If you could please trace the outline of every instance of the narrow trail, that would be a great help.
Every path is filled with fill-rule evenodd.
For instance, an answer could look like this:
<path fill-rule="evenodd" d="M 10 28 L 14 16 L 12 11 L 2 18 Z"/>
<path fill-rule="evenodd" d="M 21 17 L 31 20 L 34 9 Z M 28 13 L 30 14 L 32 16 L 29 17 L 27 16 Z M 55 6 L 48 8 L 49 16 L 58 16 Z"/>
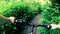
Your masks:
<path fill-rule="evenodd" d="M 41 15 L 40 14 L 35 17 L 34 18 L 32 21 L 33 24 L 40 24 Z M 25 31 L 24 29 L 23 34 L 30 34 L 31 30 L 32 32 L 32 27 L 26 26 Z M 41 32 L 38 31 L 39 27 L 36 28 L 36 27 L 33 29 L 37 31 L 34 31 L 34 34 L 39 34 Z"/>

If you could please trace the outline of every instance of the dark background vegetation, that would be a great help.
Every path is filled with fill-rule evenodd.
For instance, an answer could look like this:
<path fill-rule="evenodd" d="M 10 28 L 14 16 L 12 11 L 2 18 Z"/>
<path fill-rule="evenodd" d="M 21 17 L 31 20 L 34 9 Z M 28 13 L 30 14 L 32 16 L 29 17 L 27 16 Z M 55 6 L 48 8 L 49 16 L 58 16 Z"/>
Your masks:
<path fill-rule="evenodd" d="M 25 23 L 27 23 L 31 21 L 32 21 L 32 20 L 36 15 L 41 14 L 42 14 L 42 20 L 41 18 L 42 22 L 42 23 L 55 24 L 60 24 L 60 6 L 59 2 L 60 0 L 49 0 L 51 1 L 47 0 L 0 0 L 0 14 L 7 17 L 13 16 L 17 18 L 18 19 L 24 19 L 25 21 Z M 20 25 L 16 25 L 9 22 L 6 23 L 1 25 L 0 26 L 0 34 L 17 34 L 15 33 L 20 34 L 22 34 L 22 31 L 24 31 L 24 27 L 26 26 Z M 39 31 L 40 31 L 41 34 L 48 34 L 48 32 L 46 28 L 40 27 Z M 49 33 L 52 34 L 60 34 L 60 29 L 53 29 L 55 30 L 50 30 Z"/>

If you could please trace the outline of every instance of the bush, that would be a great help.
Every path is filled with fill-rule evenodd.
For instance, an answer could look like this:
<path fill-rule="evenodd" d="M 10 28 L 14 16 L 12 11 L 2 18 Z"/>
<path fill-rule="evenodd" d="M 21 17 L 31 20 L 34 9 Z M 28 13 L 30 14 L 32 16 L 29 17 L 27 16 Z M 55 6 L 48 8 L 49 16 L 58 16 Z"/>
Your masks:
<path fill-rule="evenodd" d="M 0 8 L 0 14 L 1 14 L 7 17 L 13 16 L 16 17 L 17 19 L 24 19 L 26 24 L 27 23 L 30 22 L 36 15 L 42 13 L 42 23 L 48 23 L 48 24 L 59 24 L 60 23 L 60 15 L 59 14 L 60 14 L 60 12 L 59 12 L 60 10 L 59 10 L 60 9 L 59 7 L 60 7 L 60 5 L 57 2 L 55 3 L 54 2 L 51 2 L 47 0 L 44 1 L 44 0 L 18 0 L 18 1 L 17 0 L 9 0 L 10 1 L 6 0 L 4 1 L 4 0 L 0 1 L 0 6 L 1 8 Z M 11 23 L 7 23 L 0 26 L 0 31 L 1 31 L 0 34 L 9 34 L 10 33 L 10 34 L 16 34 L 17 33 L 17 34 L 23 34 L 21 33 L 24 29 L 25 26 L 22 25 L 16 25 Z M 43 28 L 42 27 L 39 30 L 41 32 L 41 34 L 48 34 L 48 32 L 47 29 Z M 59 34 L 59 31 L 60 29 L 51 30 L 49 31 L 50 32 L 50 34 Z M 44 2 L 46 2 L 44 3 Z M 51 4 L 51 3 L 53 3 Z M 17 28 L 19 28 L 17 29 Z M 47 1 L 48 1 L 48 2 Z M 42 3 L 43 2 L 43 3 Z M 49 3 L 48 3 L 49 2 Z M 57 31 L 57 32 L 56 32 Z"/>
<path fill-rule="evenodd" d="M 24 19 L 26 24 L 27 23 L 30 22 L 33 19 L 33 17 L 35 17 L 37 14 L 40 14 L 42 10 L 40 9 L 40 7 L 37 5 L 37 3 L 33 3 L 33 1 L 32 0 L 28 3 L 26 1 L 23 1 L 22 0 L 18 2 L 18 1 L 15 0 L 15 1 L 12 0 L 11 2 L 9 1 L 9 2 L 6 2 L 6 1 L 1 1 L 2 4 L 1 4 L 1 6 L 3 9 L 2 8 L 0 14 L 4 15 L 5 16 L 7 17 L 13 16 L 16 17 L 16 19 Z M 1 29 L 1 31 L 0 34 L 4 34 L 5 33 L 6 34 L 10 33 L 10 34 L 16 34 L 17 33 L 17 34 L 21 34 L 22 31 L 24 30 L 24 26 L 23 25 L 15 25 L 10 23 L 6 23 L 7 24 L 1 25 L 1 28 L 0 29 Z M 4 3 L 3 2 L 4 2 Z M 3 5 L 4 4 L 4 5 Z"/>
<path fill-rule="evenodd" d="M 56 3 L 54 5 L 47 7 L 49 8 L 45 7 L 47 8 L 43 10 L 42 15 L 42 21 L 43 23 L 54 24 L 59 24 L 60 22 L 60 9 L 59 11 L 60 5 Z M 59 31 L 60 29 L 52 29 L 54 30 L 50 30 L 49 33 L 52 34 L 60 34 Z M 40 31 L 42 34 L 49 34 L 45 32 L 47 32 L 47 30 L 42 28 L 41 28 Z M 44 30 L 41 30 L 42 29 Z M 42 33 L 43 32 L 45 33 Z"/>

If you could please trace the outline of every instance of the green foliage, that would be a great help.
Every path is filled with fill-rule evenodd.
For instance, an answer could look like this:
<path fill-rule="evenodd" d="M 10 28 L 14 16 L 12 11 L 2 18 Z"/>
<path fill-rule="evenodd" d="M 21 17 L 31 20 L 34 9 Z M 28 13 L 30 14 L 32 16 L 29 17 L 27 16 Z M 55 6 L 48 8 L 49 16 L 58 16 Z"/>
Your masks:
<path fill-rule="evenodd" d="M 48 6 L 43 10 L 43 12 L 42 12 L 42 21 L 43 23 L 48 23 L 48 24 L 60 24 L 60 9 L 59 8 L 60 8 L 60 5 L 58 3 L 55 2 L 55 4 L 54 5 L 52 4 L 52 6 Z M 54 29 L 49 31 L 50 32 L 50 34 L 60 34 L 60 29 Z M 44 33 L 41 34 L 48 34 L 48 33 L 46 33 L 47 32 L 47 30 L 42 28 L 40 29 L 40 33 L 41 31 L 44 32 Z M 41 29 L 43 29 L 42 31 Z M 45 31 L 45 32 L 44 32 Z"/>
<path fill-rule="evenodd" d="M 1 0 L 0 7 L 2 7 L 0 10 L 0 14 L 5 15 L 3 16 L 9 17 L 13 16 L 17 18 L 15 19 L 24 19 L 25 20 L 25 24 L 26 23 L 30 22 L 33 18 L 34 17 L 38 14 L 40 14 L 42 10 L 40 8 L 38 4 L 40 3 L 36 4 L 38 3 L 33 3 L 33 1 L 31 0 L 29 3 L 25 1 L 20 0 L 22 1 L 18 0 L 20 1 L 12 0 L 8 2 L 6 1 L 2 1 Z M 1 33 L 0 34 L 9 34 L 7 33 L 12 34 L 17 34 L 15 33 L 20 34 L 21 34 L 24 29 L 25 26 L 21 25 L 17 25 L 13 24 L 7 22 L 6 24 L 0 26 L 2 27 L 0 29 L 1 29 Z M 4 4 L 4 5 L 3 6 L 3 4 Z"/>
<path fill-rule="evenodd" d="M 8 6 L 9 4 L 10 3 L 11 3 L 10 7 L 4 9 L 6 9 L 6 10 L 2 12 L 2 16 L 3 15 L 7 17 L 13 16 L 17 18 L 17 19 L 20 18 L 26 20 L 26 21 L 29 20 L 28 23 L 31 19 L 32 20 L 33 17 L 41 12 L 41 10 L 37 3 L 34 4 L 33 1 L 32 1 L 28 3 L 26 1 L 22 1 L 16 2 L 18 1 L 12 1 L 14 2 L 8 2 Z M 32 3 L 31 4 L 31 2 L 32 2 Z"/>
<path fill-rule="evenodd" d="M 44 0 L 9 0 L 9 1 L 8 0 L 5 0 L 5 1 L 3 0 L 0 1 L 0 14 L 1 14 L 7 17 L 13 16 L 16 17 L 17 19 L 24 19 L 26 24 L 27 23 L 30 22 L 36 15 L 42 13 L 42 23 L 48 23 L 48 24 L 59 24 L 60 23 L 60 6 L 59 3 L 55 1 L 53 2 L 51 1 L 51 3 L 49 3 L 45 0 L 45 1 Z M 10 33 L 10 34 L 16 34 L 17 33 L 17 34 L 22 34 L 21 32 L 24 30 L 24 26 L 23 25 L 16 25 L 11 23 L 7 23 L 0 26 L 0 30 L 1 31 L 0 34 L 9 34 Z M 41 34 L 48 34 L 48 32 L 47 29 L 42 27 L 39 30 L 41 32 Z M 59 31 L 60 29 L 54 29 L 54 30 L 51 30 L 49 31 L 50 32 L 50 34 L 59 34 L 60 31 Z M 41 1 L 44 3 L 42 4 Z M 45 4 L 44 2 L 46 2 Z M 52 4 L 51 4 L 52 3 Z M 56 32 L 57 31 L 57 32 Z"/>

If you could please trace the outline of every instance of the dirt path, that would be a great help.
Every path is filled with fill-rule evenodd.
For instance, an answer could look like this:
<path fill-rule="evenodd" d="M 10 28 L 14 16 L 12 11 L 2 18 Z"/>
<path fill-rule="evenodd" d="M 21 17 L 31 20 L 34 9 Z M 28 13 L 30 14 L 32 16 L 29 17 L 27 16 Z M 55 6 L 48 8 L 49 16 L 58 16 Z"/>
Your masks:
<path fill-rule="evenodd" d="M 40 24 L 40 17 L 42 16 L 38 15 L 32 20 L 33 25 L 34 24 Z M 23 34 L 28 34 L 32 31 L 32 27 L 26 26 L 25 31 L 24 29 Z M 33 29 L 36 30 L 34 34 L 39 34 L 39 30 L 38 32 L 39 27 Z"/>

